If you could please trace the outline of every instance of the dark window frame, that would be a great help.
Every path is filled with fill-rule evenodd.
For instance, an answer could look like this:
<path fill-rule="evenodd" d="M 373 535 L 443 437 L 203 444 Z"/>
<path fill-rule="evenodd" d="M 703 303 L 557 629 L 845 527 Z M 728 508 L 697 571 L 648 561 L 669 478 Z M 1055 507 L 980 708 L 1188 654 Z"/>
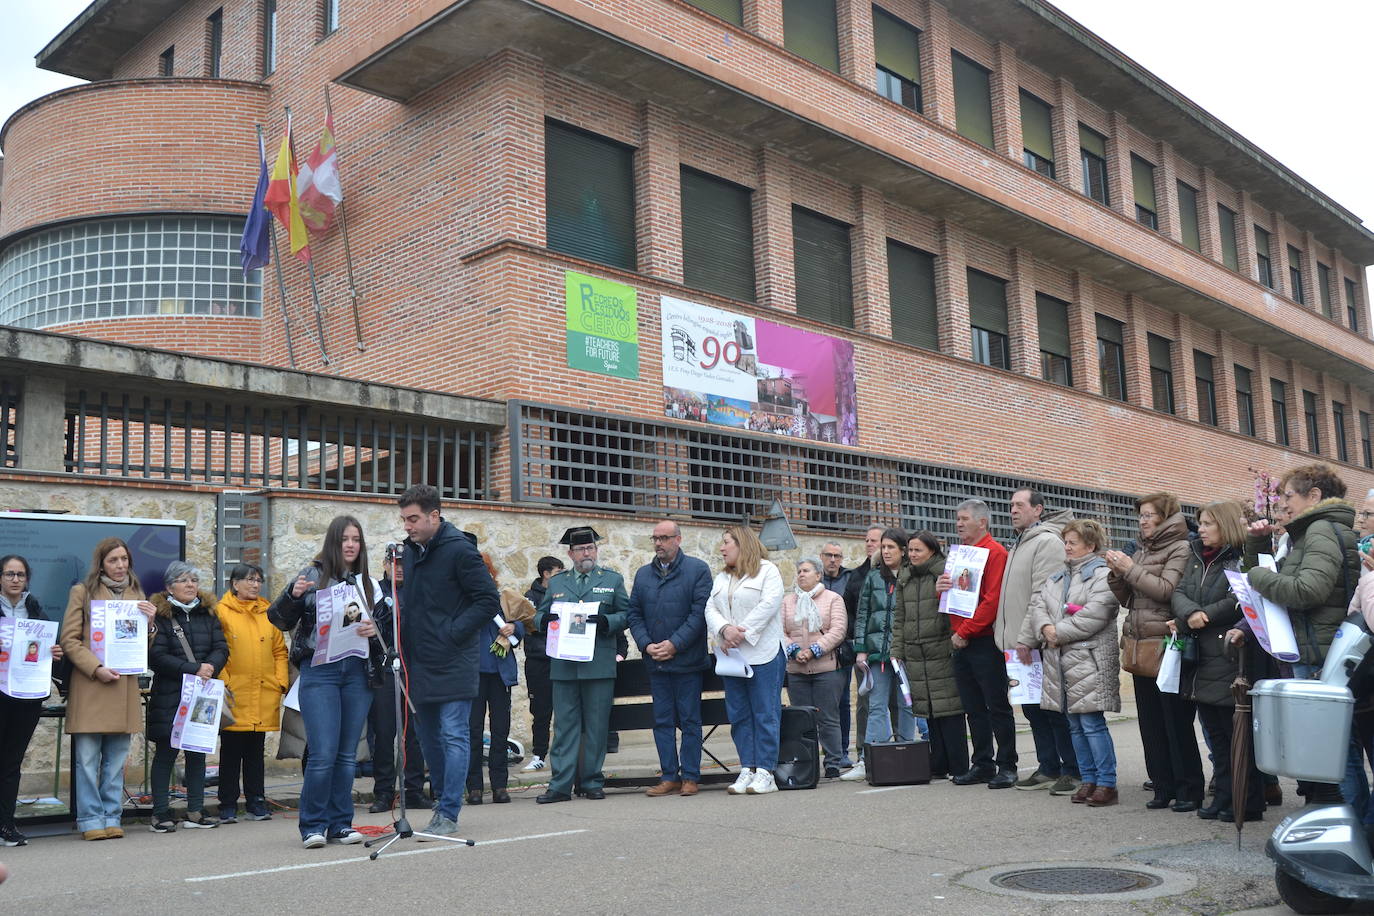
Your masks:
<path fill-rule="evenodd" d="M 975 362 L 995 368 L 1010 370 L 1009 331 L 1009 318 L 1006 297 L 1007 280 L 968 266 L 966 276 L 969 287 L 971 351 Z M 984 286 L 991 289 L 991 285 L 982 282 L 979 278 L 983 278 L 997 285 L 1001 295 L 1000 309 L 994 307 L 990 320 L 980 320 L 978 313 L 984 311 L 984 306 L 975 303 L 973 292 L 974 286 Z"/>
<path fill-rule="evenodd" d="M 1333 299 L 1331 293 L 1331 268 L 1325 264 L 1317 262 L 1317 275 L 1318 297 L 1322 312 L 1325 317 L 1332 320 L 1337 320 Z"/>
<path fill-rule="evenodd" d="M 597 263 L 630 271 L 637 270 L 639 246 L 636 215 L 637 189 L 634 174 L 635 148 L 612 138 L 551 118 L 545 118 L 545 198 L 546 245 L 549 249 Z M 551 174 L 561 161 L 561 154 L 554 154 L 553 147 L 560 142 L 573 146 L 584 145 L 583 153 L 590 157 L 594 155 L 604 167 L 597 170 L 599 178 L 605 178 L 613 158 L 622 157 L 621 174 L 628 179 L 628 185 L 617 189 L 610 188 L 609 183 L 602 190 L 629 190 L 621 205 L 627 205 L 627 212 L 612 213 L 606 207 L 617 203 L 614 193 L 588 196 L 586 188 L 597 189 L 584 183 L 580 204 L 570 204 L 563 199 L 564 189 L 560 187 L 561 177 Z M 594 218 L 585 213 L 589 203 L 596 206 L 598 213 Z M 589 226 L 605 227 L 605 231 L 595 234 L 587 232 Z M 617 238 L 616 231 L 629 233 Z M 581 177 L 591 173 L 590 168 Z"/>
<path fill-rule="evenodd" d="M 1254 438 L 1256 427 L 1253 394 L 1253 373 L 1249 368 L 1236 364 L 1233 368 L 1235 376 L 1237 414 L 1239 433 Z"/>
<path fill-rule="evenodd" d="M 1346 299 L 1347 325 L 1351 331 L 1360 332 L 1359 314 L 1360 310 L 1359 283 L 1352 278 L 1345 277 L 1344 284 Z"/>
<path fill-rule="evenodd" d="M 1215 383 L 1215 357 L 1207 352 L 1194 349 L 1195 390 L 1197 399 L 1198 422 L 1214 427 L 1219 426 L 1219 421 Z"/>
<path fill-rule="evenodd" d="M 955 99 L 955 120 L 956 131 L 961 136 L 988 149 L 993 149 L 995 145 L 995 130 L 992 109 L 991 78 L 993 71 L 954 49 L 951 50 Z M 981 76 L 981 84 L 986 86 L 986 108 L 987 112 L 986 127 L 986 144 L 980 138 L 982 131 L 978 130 L 979 137 L 970 133 L 983 125 L 981 117 L 975 118 L 975 115 L 981 115 L 983 111 L 969 112 L 967 107 L 958 105 L 961 81 L 960 77 L 961 71 L 968 76 Z M 964 81 L 965 92 L 979 87 L 971 87 Z M 961 121 L 963 126 L 971 132 L 965 132 L 961 127 Z"/>
<path fill-rule="evenodd" d="M 1097 314 L 1095 320 L 1099 362 L 1099 391 L 1105 397 L 1125 403 L 1128 399 L 1127 367 L 1124 348 L 1124 323 L 1107 315 Z M 1118 382 L 1115 393 L 1110 388 L 1113 374 Z"/>
<path fill-rule="evenodd" d="M 1150 363 L 1152 406 L 1154 410 L 1172 415 L 1176 414 L 1177 408 L 1173 383 L 1173 370 L 1172 357 L 1173 341 L 1158 335 L 1147 333 L 1147 348 L 1149 352 Z M 1160 347 L 1156 342 L 1162 344 L 1163 353 L 1159 354 Z"/>
<path fill-rule="evenodd" d="M 1144 225 L 1153 230 L 1158 231 L 1158 199 L 1154 184 L 1156 166 L 1137 154 L 1130 154 L 1135 219 L 1137 223 Z M 1138 173 L 1138 166 L 1148 170 L 1150 197 L 1150 202 L 1154 204 L 1153 209 L 1141 201 L 1137 186 L 1143 180 Z"/>
<path fill-rule="evenodd" d="M 1180 179 L 1176 183 L 1178 197 L 1180 232 L 1182 244 L 1198 253 L 1202 253 L 1200 217 L 1198 207 L 1198 191 Z"/>
<path fill-rule="evenodd" d="M 822 213 L 794 204 L 791 209 L 792 216 L 795 305 L 797 314 L 840 327 L 853 329 L 854 324 L 853 267 L 853 226 Z M 803 270 L 804 244 L 798 233 L 799 225 L 804 231 L 815 230 L 814 240 L 819 244 L 811 249 L 821 255 L 834 254 L 839 268 L 832 278 L 829 272 L 812 268 L 823 268 L 824 264 L 808 265 Z M 825 284 L 834 284 L 833 289 L 803 289 L 806 278 L 813 275 Z M 843 251 L 838 250 L 841 229 L 844 242 Z M 829 240 L 819 237 L 829 231 L 833 237 Z M 826 246 L 833 241 L 837 245 L 827 253 Z M 817 306 L 824 306 L 825 314 Z"/>
<path fill-rule="evenodd" d="M 262 72 L 264 78 L 271 76 L 277 68 L 278 36 L 278 25 L 279 21 L 278 0 L 263 0 L 262 39 L 263 45 Z"/>
<path fill-rule="evenodd" d="M 222 74 L 223 40 L 223 7 L 217 9 L 207 17 L 206 23 L 207 35 L 207 50 L 206 75 L 211 78 L 220 78 Z"/>
<path fill-rule="evenodd" d="M 683 165 L 679 171 L 683 248 L 683 281 L 686 286 L 740 301 L 755 302 L 757 294 L 757 260 L 753 227 L 753 190 L 715 175 Z M 738 209 L 739 223 L 727 226 L 718 216 L 727 202 Z M 723 251 L 719 248 L 727 237 L 746 241 L 738 251 Z M 696 185 L 709 200 L 699 201 L 690 185 Z M 709 199 L 711 195 L 735 199 L 726 201 Z M 697 229 L 705 231 L 705 238 L 697 239 Z M 698 212 L 697 203 L 704 208 Z"/>
<path fill-rule="evenodd" d="M 1348 463 L 1349 459 L 1346 422 L 1345 405 L 1341 402 L 1332 400 L 1333 427 L 1335 440 L 1337 460 Z"/>
<path fill-rule="evenodd" d="M 164 51 L 159 54 L 158 71 L 158 76 L 164 78 L 169 78 L 174 76 L 175 70 L 175 45 L 167 47 Z"/>
<path fill-rule="evenodd" d="M 1023 162 L 1028 168 L 1052 180 L 1055 179 L 1055 165 L 1052 142 L 1053 132 L 1053 106 L 1022 87 L 1018 95 L 1022 120 Z M 1043 109 L 1044 125 L 1047 131 L 1046 145 L 1039 151 L 1032 149 L 1026 142 L 1026 126 L 1028 122 L 1027 113 L 1028 107 L 1034 112 Z"/>
<path fill-rule="evenodd" d="M 340 6 L 341 0 L 321 0 L 321 37 L 327 37 L 339 29 Z"/>
<path fill-rule="evenodd" d="M 1359 416 L 1362 458 L 1363 466 L 1367 468 L 1374 468 L 1374 439 L 1371 432 L 1371 415 L 1364 411 L 1359 411 Z"/>
<path fill-rule="evenodd" d="M 1237 213 L 1219 202 L 1217 206 L 1218 228 L 1218 236 L 1223 266 L 1239 273 L 1239 253 L 1237 237 Z"/>
<path fill-rule="evenodd" d="M 1270 378 L 1270 384 L 1271 406 L 1273 414 L 1274 432 L 1274 439 L 1276 444 L 1287 447 L 1291 446 L 1291 438 L 1289 429 L 1287 395 L 1287 385 L 1283 380 Z"/>
<path fill-rule="evenodd" d="M 938 256 L 888 237 L 886 244 L 888 263 L 890 324 L 893 341 L 935 351 L 939 350 L 937 293 L 935 284 Z M 917 292 L 911 285 L 912 276 L 896 277 L 893 270 L 902 270 L 907 266 L 915 267 L 921 283 L 925 285 L 924 271 L 928 263 L 929 270 L 928 287 L 920 291 L 928 295 L 929 314 L 917 315 L 923 297 L 915 295 L 899 298 L 902 294 L 913 294 Z M 914 320 L 907 320 L 903 314 L 911 311 Z"/>
<path fill-rule="evenodd" d="M 1043 380 L 1068 387 L 1073 387 L 1073 372 L 1071 338 L 1072 330 L 1068 318 L 1069 304 L 1052 296 L 1036 292 L 1036 316 L 1039 335 L 1041 366 L 1041 376 Z M 1059 335 L 1062 322 L 1063 345 L 1055 347 L 1051 338 Z M 1047 346 L 1047 340 L 1052 344 Z"/>
<path fill-rule="evenodd" d="M 1304 278 L 1301 263 L 1303 253 L 1290 243 L 1287 247 L 1289 290 L 1289 297 L 1300 304 L 1308 304 L 1304 288 Z"/>
<path fill-rule="evenodd" d="M 835 73 L 840 71 L 839 33 L 838 24 L 838 3 L 834 0 L 782 0 L 782 9 L 784 36 L 783 43 L 786 50 L 816 65 Z M 814 34 L 822 35 L 824 47 L 818 44 L 813 47 L 807 42 L 799 42 L 795 40 L 804 22 L 806 29 L 815 28 L 820 30 Z M 825 16 L 828 11 L 828 20 L 811 21 L 809 17 L 813 15 Z M 789 32 L 794 39 L 792 43 L 788 41 Z M 788 29 L 789 19 L 793 24 L 794 28 Z M 807 32 L 807 38 L 813 33 Z"/>
<path fill-rule="evenodd" d="M 1253 227 L 1255 243 L 1256 265 L 1257 279 L 1263 285 L 1271 289 L 1275 289 L 1275 280 L 1273 272 L 1271 256 L 1272 240 L 1271 233 L 1257 225 Z"/>
<path fill-rule="evenodd" d="M 923 112 L 923 99 L 919 68 L 922 31 L 894 14 L 876 5 L 871 8 L 874 21 L 875 42 L 876 92 L 888 100 L 919 113 Z M 881 57 L 877 35 L 880 28 L 879 22 L 884 19 L 890 22 L 893 29 L 904 32 L 910 32 L 915 51 L 916 79 L 901 73 L 876 58 Z"/>
<path fill-rule="evenodd" d="M 1110 206 L 1110 192 L 1105 151 L 1106 137 L 1079 122 L 1079 143 L 1083 177 L 1083 192 L 1085 196 L 1106 206 Z M 1086 134 L 1094 148 L 1090 149 L 1084 142 Z M 1103 152 L 1097 153 L 1099 147 Z"/>
<path fill-rule="evenodd" d="M 1320 428 L 1318 413 L 1318 404 L 1315 392 L 1302 389 L 1304 419 L 1307 438 L 1306 446 L 1308 451 L 1315 455 L 1321 455 Z"/>

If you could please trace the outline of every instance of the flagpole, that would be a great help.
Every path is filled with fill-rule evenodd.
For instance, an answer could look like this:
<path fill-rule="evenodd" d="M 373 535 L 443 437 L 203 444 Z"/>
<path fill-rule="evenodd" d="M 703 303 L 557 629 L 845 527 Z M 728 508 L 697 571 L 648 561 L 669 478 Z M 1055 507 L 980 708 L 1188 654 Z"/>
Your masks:
<path fill-rule="evenodd" d="M 325 332 L 323 318 L 323 308 L 318 289 L 316 276 L 313 264 L 313 251 L 306 263 L 310 283 L 317 329 L 318 341 L 321 352 L 322 363 L 326 366 L 330 364 L 325 342 Z M 292 133 L 288 128 L 288 143 L 292 162 L 296 162 L 296 153 L 294 147 L 294 138 Z M 285 106 L 289 126 L 291 118 L 291 110 L 289 106 Z M 292 188 L 293 195 L 297 195 L 300 189 Z M 294 181 L 294 176 L 290 176 L 289 180 Z"/>
<path fill-rule="evenodd" d="M 278 245 L 275 233 L 275 218 L 268 217 L 269 231 L 273 253 L 273 260 L 278 281 L 280 302 L 284 326 L 284 332 L 290 365 L 293 369 L 297 366 L 292 339 L 291 322 L 288 309 L 284 279 Z M 256 129 L 261 151 L 263 147 L 263 133 L 261 124 L 257 124 Z"/>
<path fill-rule="evenodd" d="M 353 316 L 358 349 L 361 353 L 366 350 L 360 316 L 360 298 L 354 272 L 345 211 L 345 201 L 341 199 L 338 205 L 340 227 L 342 236 Z M 332 107 L 327 83 L 324 90 L 327 118 L 332 122 Z M 338 166 L 342 157 L 335 137 L 335 169 L 339 176 L 340 185 L 342 185 L 341 171 Z"/>

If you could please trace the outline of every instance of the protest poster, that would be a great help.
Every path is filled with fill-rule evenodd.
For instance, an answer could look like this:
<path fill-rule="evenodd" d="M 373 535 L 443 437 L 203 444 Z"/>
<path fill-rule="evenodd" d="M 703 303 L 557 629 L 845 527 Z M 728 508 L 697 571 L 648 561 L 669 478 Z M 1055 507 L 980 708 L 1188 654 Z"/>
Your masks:
<path fill-rule="evenodd" d="M 1228 583 L 1239 604 L 1242 613 L 1263 649 L 1276 659 L 1289 663 L 1298 662 L 1300 656 L 1289 613 L 1263 596 L 1251 586 L 1247 574 L 1233 570 L 1225 570 Z"/>
<path fill-rule="evenodd" d="M 93 600 L 91 604 L 91 648 L 101 665 L 121 675 L 141 675 L 148 668 L 148 625 L 146 616 L 139 610 L 137 601 L 107 600 Z"/>
<path fill-rule="evenodd" d="M 224 682 L 213 678 L 201 678 L 195 675 L 183 674 L 179 706 L 171 728 L 171 746 L 182 750 L 204 753 L 215 753 L 218 743 L 220 719 L 224 702 Z"/>
<path fill-rule="evenodd" d="M 311 662 L 312 666 L 330 663 L 349 657 L 367 658 L 369 653 L 368 638 L 358 634 L 359 625 L 370 618 L 362 597 L 355 586 L 346 582 L 316 590 L 316 646 Z"/>
<path fill-rule="evenodd" d="M 596 624 L 588 619 L 599 612 L 600 602 L 552 602 L 551 611 L 558 619 L 549 621 L 546 651 L 550 658 L 581 662 L 591 661 L 595 651 Z"/>
<path fill-rule="evenodd" d="M 1037 705 L 1041 702 L 1043 678 L 1043 664 L 1041 652 L 1037 650 L 1031 650 L 1031 664 L 1021 664 L 1014 650 L 1004 650 L 1004 657 L 1007 671 L 1010 703 L 1014 705 L 1021 704 Z"/>
<path fill-rule="evenodd" d="M 0 618 L 0 692 L 15 699 L 43 699 L 49 696 L 51 689 L 52 661 L 52 647 L 56 641 L 59 623 L 55 621 L 7 618 Z"/>
<path fill-rule="evenodd" d="M 661 299 L 662 364 L 665 416 L 846 445 L 858 445 L 853 343 L 836 338 L 663 295 Z"/>
<path fill-rule="evenodd" d="M 945 568 L 952 580 L 952 587 L 940 596 L 939 612 L 967 618 L 973 617 L 979 600 L 979 592 L 984 569 L 990 554 L 989 548 L 958 544 L 950 547 Z"/>

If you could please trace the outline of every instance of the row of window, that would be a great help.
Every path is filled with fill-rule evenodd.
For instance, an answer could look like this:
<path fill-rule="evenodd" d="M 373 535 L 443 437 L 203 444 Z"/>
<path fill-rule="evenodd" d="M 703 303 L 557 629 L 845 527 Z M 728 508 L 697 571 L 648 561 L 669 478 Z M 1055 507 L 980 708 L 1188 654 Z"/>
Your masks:
<path fill-rule="evenodd" d="M 205 57 L 203 75 L 216 79 L 222 76 L 224 41 L 224 24 L 223 9 L 219 8 L 207 17 L 205 24 Z M 264 78 L 275 72 L 277 64 L 278 40 L 278 0 L 263 0 L 260 37 L 263 51 L 261 74 Z M 319 19 L 321 38 L 338 30 L 340 0 L 319 0 Z M 162 77 L 176 76 L 176 51 L 173 45 L 168 47 L 159 55 L 158 74 Z"/>
<path fill-rule="evenodd" d="M 916 112 L 922 112 L 920 53 L 921 31 L 877 6 L 872 7 L 877 93 Z M 784 45 L 788 50 L 827 69 L 839 72 L 838 25 L 835 0 L 783 0 Z M 991 71 L 955 50 L 951 57 L 957 133 L 990 149 L 994 147 Z M 1052 138 L 1053 106 L 1022 88 L 1019 96 L 1024 166 L 1054 180 L 1057 173 Z M 1078 124 L 1084 195 L 1110 206 L 1106 137 L 1083 124 Z M 1159 230 L 1159 205 L 1155 183 L 1155 164 L 1132 152 L 1130 181 L 1136 221 L 1155 231 Z M 1318 263 L 1317 293 L 1323 315 L 1334 321 L 1344 320 L 1351 330 L 1360 331 L 1359 289 L 1353 278 L 1344 279 L 1344 316 L 1340 315 L 1331 286 L 1330 266 Z M 1184 244 L 1202 254 L 1202 237 L 1198 190 L 1179 180 L 1177 186 L 1180 235 Z M 1217 226 L 1223 264 L 1233 270 L 1240 270 L 1235 212 L 1218 203 Z M 1302 252 L 1291 245 L 1287 247 L 1290 296 L 1299 303 L 1309 304 L 1312 278 L 1302 276 Z M 1255 225 L 1256 276 L 1267 288 L 1277 288 L 1271 260 L 1270 233 Z M 689 0 L 693 5 L 739 26 L 743 23 L 741 0 Z"/>
<path fill-rule="evenodd" d="M 546 208 L 548 248 L 632 271 L 637 269 L 633 147 L 550 120 L 546 124 Z M 684 285 L 739 300 L 756 300 L 752 190 L 684 166 L 679 170 Z M 802 316 L 845 327 L 854 327 L 850 225 L 795 205 L 792 214 L 796 310 Z M 886 244 L 892 339 L 936 351 L 939 347 L 935 255 L 891 239 Z M 1009 370 L 1010 358 L 1006 280 L 969 267 L 967 279 L 972 358 L 988 366 Z M 1036 299 L 1042 378 L 1066 386 L 1073 386 L 1069 303 L 1039 292 Z M 1123 323 L 1107 316 L 1096 315 L 1100 392 L 1119 401 L 1128 399 Z M 1150 332 L 1148 342 L 1153 407 L 1163 412 L 1175 413 L 1173 341 Z M 1218 425 L 1211 354 L 1194 351 L 1199 420 Z M 1256 434 L 1249 370 L 1235 366 L 1240 432 Z M 1289 446 L 1286 407 L 1275 415 L 1276 442 Z M 1344 461 L 1344 432 L 1338 432 L 1337 457 Z M 1308 438 L 1310 450 L 1321 452 L 1317 435 Z M 1362 429 L 1367 433 L 1369 416 L 1361 411 Z"/>

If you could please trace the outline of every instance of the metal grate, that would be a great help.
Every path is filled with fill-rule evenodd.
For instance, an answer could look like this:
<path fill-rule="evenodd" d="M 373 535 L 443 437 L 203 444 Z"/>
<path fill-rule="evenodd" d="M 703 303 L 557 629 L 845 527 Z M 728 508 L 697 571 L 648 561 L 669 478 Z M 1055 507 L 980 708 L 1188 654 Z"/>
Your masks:
<path fill-rule="evenodd" d="M 1023 869 L 1002 874 L 990 879 L 993 885 L 1011 890 L 1050 895 L 1087 895 L 1124 893 L 1153 888 L 1163 883 L 1161 878 L 1153 874 L 1127 869 L 1100 867 L 1059 867 L 1049 868 Z"/>
<path fill-rule="evenodd" d="M 0 467 L 15 469 L 18 465 L 17 442 L 17 428 L 19 399 L 16 386 L 7 379 L 0 379 Z"/>
<path fill-rule="evenodd" d="M 79 390 L 67 402 L 65 470 L 105 477 L 172 480 L 256 487 L 393 495 L 418 482 L 434 485 L 445 499 L 486 500 L 493 440 L 488 430 L 424 419 L 415 420 L 363 412 L 327 411 L 305 403 L 287 407 L 262 406 L 246 399 L 237 403 L 163 398 Z"/>
<path fill-rule="evenodd" d="M 955 540 L 954 507 L 971 496 L 983 499 L 993 508 L 993 536 L 1006 541 L 1014 537 L 1007 506 L 1015 489 L 1033 485 L 1053 507 L 1070 509 L 1077 517 L 1102 519 L 1116 545 L 1134 539 L 1138 530 L 1133 496 L 831 448 L 814 442 L 638 419 L 523 402 L 510 403 L 512 482 L 516 500 L 574 508 L 731 521 L 762 516 L 776 497 L 795 525 L 816 532 L 857 532 L 872 524 L 897 524 L 911 532 L 928 529 L 947 541 Z"/>
<path fill-rule="evenodd" d="M 229 584 L 229 573 L 237 563 L 245 563 L 265 569 L 270 568 L 270 504 L 266 497 L 257 494 L 231 491 L 219 493 L 217 498 L 216 565 L 217 594 L 225 591 Z"/>

